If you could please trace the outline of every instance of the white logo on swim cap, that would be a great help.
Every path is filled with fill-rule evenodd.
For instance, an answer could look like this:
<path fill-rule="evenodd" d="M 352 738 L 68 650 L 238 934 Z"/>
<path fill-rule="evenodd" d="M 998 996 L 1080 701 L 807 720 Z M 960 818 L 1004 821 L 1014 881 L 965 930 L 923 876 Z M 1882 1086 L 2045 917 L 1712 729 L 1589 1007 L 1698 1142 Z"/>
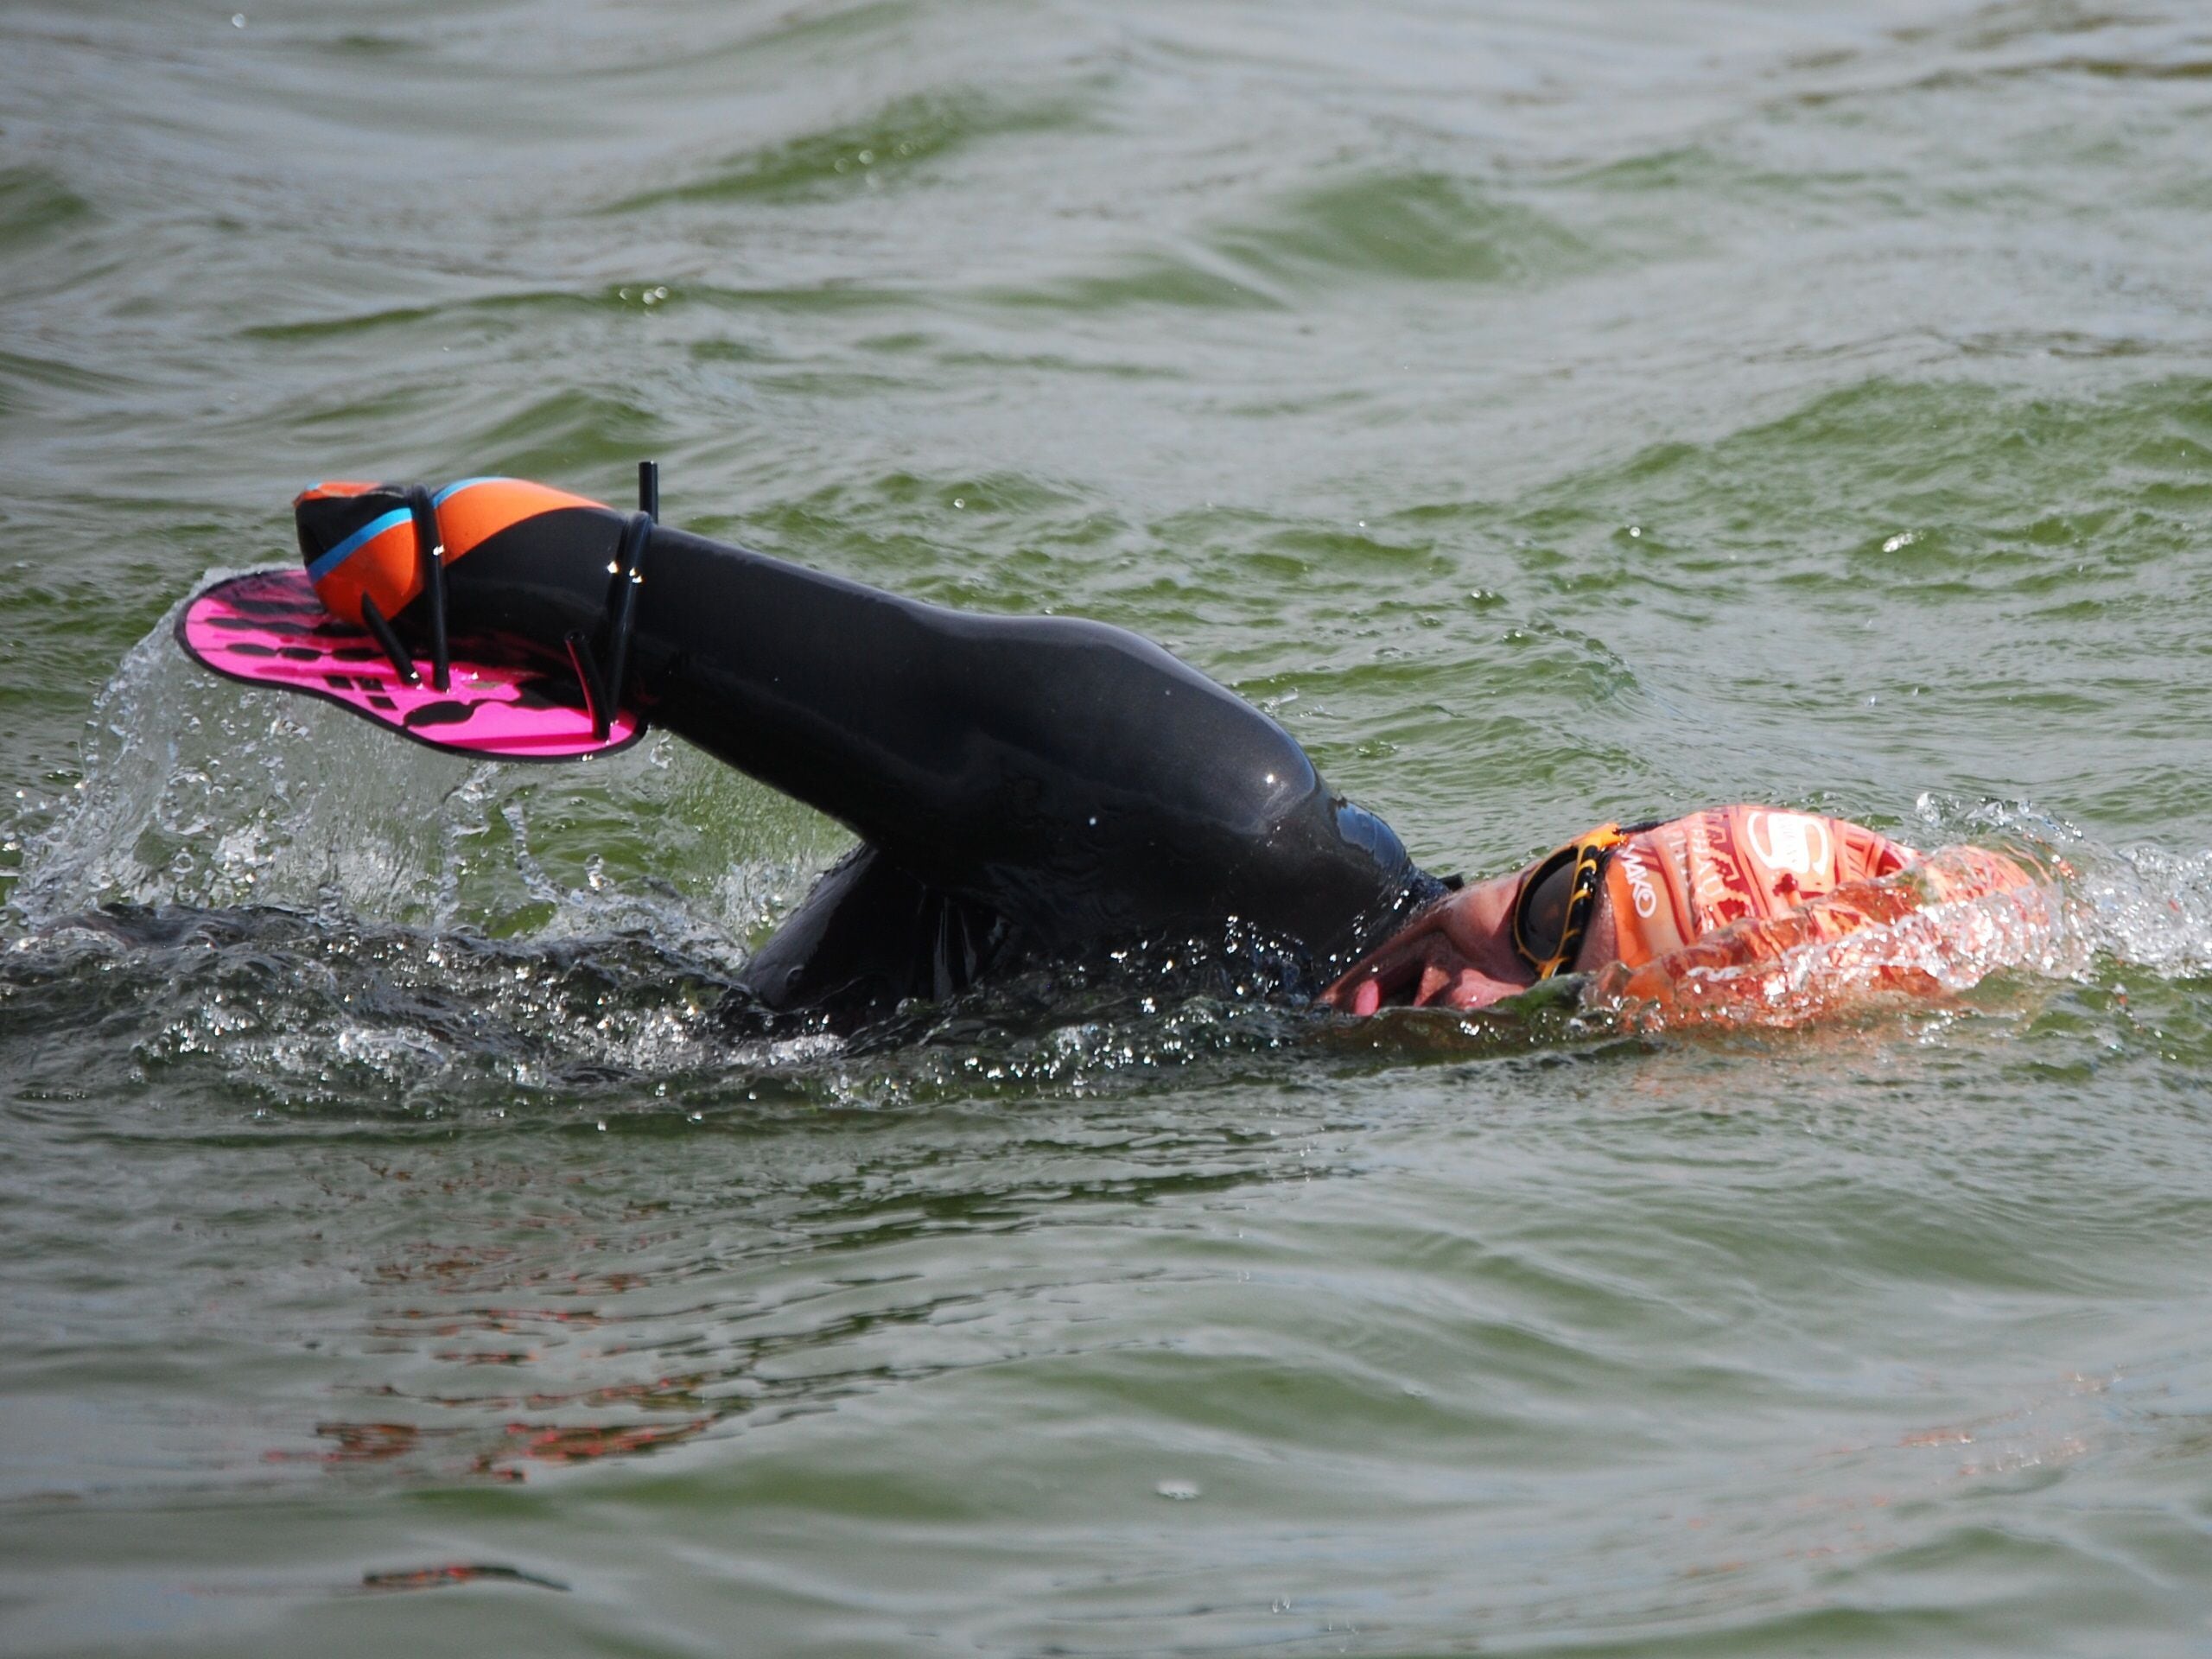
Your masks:
<path fill-rule="evenodd" d="M 1657 895 L 1649 871 L 1639 855 L 1639 850 L 1632 842 L 1622 847 L 1618 855 L 1630 887 L 1634 908 L 1640 918 L 1649 918 L 1657 909 Z"/>
<path fill-rule="evenodd" d="M 1811 875 L 1827 867 L 1830 854 L 1829 835 L 1824 820 L 1791 813 L 1755 811 L 1746 820 L 1746 833 L 1754 854 L 1769 869 L 1785 870 L 1801 876 Z"/>

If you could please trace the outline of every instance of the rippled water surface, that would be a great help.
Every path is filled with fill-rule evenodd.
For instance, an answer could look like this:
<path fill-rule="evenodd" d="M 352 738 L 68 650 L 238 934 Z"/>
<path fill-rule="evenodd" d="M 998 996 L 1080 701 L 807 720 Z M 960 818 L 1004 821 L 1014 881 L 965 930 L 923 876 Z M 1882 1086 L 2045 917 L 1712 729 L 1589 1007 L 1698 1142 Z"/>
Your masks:
<path fill-rule="evenodd" d="M 0 56 L 0 1648 L 10 1653 L 1148 1654 L 2187 1654 L 2212 1638 L 2212 24 L 2196 5 L 1604 3 L 391 3 L 9 7 Z M 1764 798 L 1858 817 L 1912 840 L 2024 843 L 2067 863 L 2065 951 L 1949 1002 L 1780 1032 L 1621 1037 L 1556 1020 L 1332 1025 L 1237 998 L 1230 976 L 920 1019 L 899 1043 L 758 1042 L 716 1014 L 745 954 L 842 845 L 839 830 L 664 738 L 588 766 L 478 768 L 189 668 L 164 623 L 206 575 L 288 557 L 289 494 L 315 476 L 533 475 L 613 499 L 653 454 L 671 519 L 912 594 L 987 610 L 1080 612 L 1142 629 L 1274 713 L 1433 868 L 1501 869 L 1594 821 Z"/>

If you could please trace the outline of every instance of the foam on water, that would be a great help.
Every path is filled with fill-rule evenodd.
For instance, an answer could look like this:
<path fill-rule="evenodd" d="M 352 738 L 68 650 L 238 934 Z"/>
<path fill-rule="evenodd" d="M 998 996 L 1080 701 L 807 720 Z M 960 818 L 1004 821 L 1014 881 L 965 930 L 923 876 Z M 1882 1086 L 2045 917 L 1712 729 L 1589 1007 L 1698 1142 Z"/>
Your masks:
<path fill-rule="evenodd" d="M 2020 845 L 2044 864 L 2062 871 L 2063 931 L 2072 948 L 2055 957 L 2045 970 L 2088 976 L 2104 964 L 2140 968 L 2170 979 L 2186 979 L 2212 972 L 2212 849 L 2175 850 L 2145 842 L 2115 847 L 2100 843 L 2070 823 L 2026 801 L 1961 802 L 1923 792 L 1916 804 L 1916 818 L 1943 838 Z"/>
<path fill-rule="evenodd" d="M 632 753 L 553 767 L 524 768 L 472 762 L 376 738 L 344 714 L 306 698 L 235 686 L 195 668 L 168 638 L 175 610 L 129 652 L 93 707 L 78 781 L 53 823 L 30 832 L 13 900 L 25 919 L 38 926 L 105 905 L 219 910 L 249 905 L 413 926 L 549 940 L 625 932 L 648 933 L 671 945 L 737 957 L 806 880 L 836 837 L 802 810 L 660 734 Z"/>

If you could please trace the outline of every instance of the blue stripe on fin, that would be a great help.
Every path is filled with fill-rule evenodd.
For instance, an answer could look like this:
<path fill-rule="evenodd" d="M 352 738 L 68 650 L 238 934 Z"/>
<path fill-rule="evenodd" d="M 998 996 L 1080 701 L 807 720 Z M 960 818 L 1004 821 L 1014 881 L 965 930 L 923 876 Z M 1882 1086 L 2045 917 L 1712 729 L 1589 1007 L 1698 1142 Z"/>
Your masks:
<path fill-rule="evenodd" d="M 412 516 L 407 510 L 402 509 L 390 512 L 375 518 L 308 564 L 308 573 L 311 580 L 319 582 L 334 571 L 362 546 L 391 528 L 410 523 Z"/>
<path fill-rule="evenodd" d="M 507 481 L 504 477 L 494 475 L 485 475 L 467 478 L 453 482 L 434 494 L 433 505 L 442 505 L 448 498 L 465 489 L 481 483 Z"/>

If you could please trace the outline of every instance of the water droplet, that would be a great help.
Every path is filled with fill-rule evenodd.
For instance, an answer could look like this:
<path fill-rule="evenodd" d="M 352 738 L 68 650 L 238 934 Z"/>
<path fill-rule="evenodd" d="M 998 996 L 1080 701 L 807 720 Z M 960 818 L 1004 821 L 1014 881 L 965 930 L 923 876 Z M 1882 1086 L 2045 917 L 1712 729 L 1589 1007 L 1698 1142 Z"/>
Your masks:
<path fill-rule="evenodd" d="M 964 498 L 955 498 L 952 504 L 956 509 L 964 509 Z"/>
<path fill-rule="evenodd" d="M 857 158 L 860 163 L 864 166 L 871 165 L 874 158 L 873 149 L 864 149 L 858 152 Z"/>
<path fill-rule="evenodd" d="M 1628 532 L 1632 538 L 1640 538 L 1643 532 L 1641 525 L 1630 524 L 1628 527 Z"/>
<path fill-rule="evenodd" d="M 233 13 L 231 18 L 231 24 L 234 29 L 242 29 L 246 26 L 247 21 L 245 14 L 242 13 Z"/>

